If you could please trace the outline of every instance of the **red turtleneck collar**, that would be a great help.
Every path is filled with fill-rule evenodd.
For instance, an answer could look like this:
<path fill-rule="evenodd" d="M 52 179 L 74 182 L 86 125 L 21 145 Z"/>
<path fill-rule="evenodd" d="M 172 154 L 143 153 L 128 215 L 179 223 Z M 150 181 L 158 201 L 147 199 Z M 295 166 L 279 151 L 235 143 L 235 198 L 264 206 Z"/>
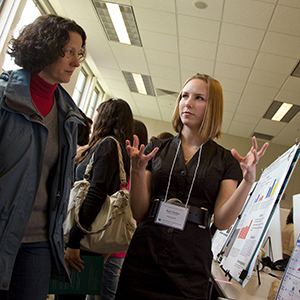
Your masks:
<path fill-rule="evenodd" d="M 31 97 L 35 105 L 41 114 L 45 117 L 51 110 L 53 103 L 54 99 L 53 98 L 53 94 L 56 88 L 57 88 L 57 84 L 53 85 L 52 85 L 48 83 L 44 80 L 37 74 L 32 72 L 30 80 L 30 87 Z"/>

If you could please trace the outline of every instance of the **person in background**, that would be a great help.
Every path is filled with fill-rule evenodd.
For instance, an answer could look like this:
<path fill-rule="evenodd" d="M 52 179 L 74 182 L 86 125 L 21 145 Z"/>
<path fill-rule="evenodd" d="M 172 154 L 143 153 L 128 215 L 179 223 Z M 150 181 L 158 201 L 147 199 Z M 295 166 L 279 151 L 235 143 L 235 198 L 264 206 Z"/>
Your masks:
<path fill-rule="evenodd" d="M 91 173 L 90 187 L 79 213 L 79 221 L 83 228 L 88 229 L 100 211 L 107 195 L 112 195 L 120 189 L 119 166 L 118 150 L 116 142 L 110 138 L 105 139 L 106 137 L 113 136 L 119 141 L 122 151 L 124 166 L 127 175 L 129 175 L 129 158 L 125 149 L 125 140 L 132 140 L 133 130 L 133 117 L 131 109 L 127 102 L 121 99 L 111 99 L 100 104 L 96 118 L 94 123 L 93 130 L 87 149 L 83 152 L 76 170 L 76 180 L 82 180 L 87 165 L 93 153 L 95 153 L 93 167 Z M 98 255 L 94 253 L 80 250 L 80 242 L 86 234 L 76 225 L 70 230 L 70 235 L 65 254 L 65 260 L 68 268 L 72 268 L 80 272 L 84 267 L 84 262 L 79 255 Z M 120 269 L 124 259 L 120 259 L 117 257 L 111 257 L 106 265 L 105 273 L 110 273 L 110 278 L 106 278 L 104 282 L 106 294 L 103 295 L 103 299 L 114 299 L 107 296 L 111 293 L 114 296 L 116 288 L 111 285 L 116 284 Z M 72 300 L 84 300 L 87 295 L 56 295 L 56 299 L 63 300 L 69 299 Z"/>
<path fill-rule="evenodd" d="M 0 142 L 0 253 L 0 299 L 46 300 L 49 287 L 50 277 L 63 281 L 69 281 L 69 276 L 64 260 L 64 245 L 62 224 L 66 216 L 67 204 L 73 177 L 77 140 L 77 125 L 83 122 L 81 113 L 69 95 L 60 84 L 69 82 L 74 71 L 85 58 L 86 33 L 78 24 L 71 20 L 54 15 L 45 15 L 39 17 L 32 23 L 24 27 L 17 38 L 11 39 L 8 53 L 22 69 L 17 70 L 0 80 L 0 129 L 1 133 Z"/>
<path fill-rule="evenodd" d="M 211 245 L 211 237 L 209 229 L 210 218 L 213 213 L 215 224 L 219 229 L 226 229 L 233 223 L 240 212 L 256 177 L 256 164 L 267 148 L 268 142 L 258 152 L 255 136 L 252 140 L 252 148 L 245 157 L 241 157 L 236 150 L 228 151 L 212 140 L 220 137 L 223 108 L 222 88 L 218 81 L 207 75 L 197 73 L 186 81 L 178 97 L 172 120 L 173 129 L 179 133 L 176 137 L 161 141 L 158 148 L 151 142 L 145 147 L 139 145 L 138 137 L 134 136 L 134 142 L 126 141 L 127 152 L 131 158 L 130 187 L 130 203 L 134 217 L 139 223 L 126 255 L 118 285 L 116 300 L 127 299 L 159 300 L 208 299 L 208 289 L 212 258 Z"/>
<path fill-rule="evenodd" d="M 91 132 L 92 124 L 93 124 L 93 120 L 88 117 L 80 110 L 83 118 L 84 118 L 84 125 L 80 124 L 78 126 L 78 138 L 77 145 L 79 146 L 83 146 L 88 145 Z"/>
<path fill-rule="evenodd" d="M 156 136 L 152 136 L 150 139 L 150 141 L 157 140 L 162 140 L 174 137 L 174 135 L 168 132 L 164 132 L 160 133 L 160 134 Z"/>
<path fill-rule="evenodd" d="M 114 300 L 116 292 L 119 278 L 119 274 L 126 255 L 126 251 L 121 253 L 115 253 L 110 255 L 110 256 L 104 264 L 103 269 L 101 292 L 100 296 L 89 295 L 87 300 Z M 147 145 L 148 141 L 148 132 L 145 124 L 141 120 L 134 119 L 133 121 L 134 133 L 139 137 L 140 145 L 142 144 Z M 127 188 L 128 190 L 130 183 L 128 179 L 128 186 Z"/>
<path fill-rule="evenodd" d="M 294 233 L 293 214 L 293 207 L 291 208 L 286 220 L 286 224 L 282 230 L 282 251 L 283 259 L 285 259 L 289 260 L 290 257 L 293 251 L 295 245 L 294 240 Z"/>
<path fill-rule="evenodd" d="M 83 152 L 87 149 L 91 132 L 92 124 L 93 124 L 93 120 L 88 117 L 80 110 L 82 115 L 84 119 L 84 126 L 83 124 L 79 124 L 78 127 L 78 136 L 77 147 L 77 151 L 75 159 L 75 166 L 77 166 L 77 165 L 82 153 Z"/>
<path fill-rule="evenodd" d="M 140 144 L 140 145 L 143 144 L 146 146 L 148 143 L 148 133 L 146 125 L 141 121 L 136 119 L 134 119 L 134 134 L 138 136 Z"/>

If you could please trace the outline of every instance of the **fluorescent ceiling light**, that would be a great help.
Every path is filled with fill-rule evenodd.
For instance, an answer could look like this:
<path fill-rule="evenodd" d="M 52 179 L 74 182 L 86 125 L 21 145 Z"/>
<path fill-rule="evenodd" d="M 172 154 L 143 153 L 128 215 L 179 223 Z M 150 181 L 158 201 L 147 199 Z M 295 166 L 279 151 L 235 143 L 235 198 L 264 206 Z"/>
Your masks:
<path fill-rule="evenodd" d="M 287 103 L 283 103 L 271 119 L 271 120 L 275 121 L 279 121 L 278 122 L 282 120 L 282 119 L 287 113 L 291 108 L 294 105 Z"/>
<path fill-rule="evenodd" d="M 124 71 L 122 71 L 127 83 L 129 88 L 131 92 L 137 93 L 150 96 L 155 96 L 155 94 L 153 86 L 151 77 L 148 75 L 146 75 L 135 73 Z"/>
<path fill-rule="evenodd" d="M 120 4 L 106 2 L 99 0 L 93 0 L 92 2 L 94 5 L 96 11 L 109 41 L 113 41 L 132 45 L 142 47 L 142 44 L 138 30 L 132 6 Z M 120 21 L 116 21 L 115 16 L 119 16 L 116 18 Z M 122 28 L 120 33 L 119 28 Z"/>
<path fill-rule="evenodd" d="M 120 8 L 118 4 L 108 3 L 106 3 L 107 8 L 113 24 L 116 32 L 119 39 L 120 43 L 129 44 L 131 44 L 127 30 L 125 25 L 124 20 L 121 13 Z"/>
<path fill-rule="evenodd" d="M 141 75 L 142 74 L 132 73 L 132 75 L 134 79 L 138 92 L 141 94 L 147 95 L 147 92 Z"/>
<path fill-rule="evenodd" d="M 289 123 L 295 115 L 299 112 L 300 108 L 300 106 L 282 102 L 280 101 L 274 100 L 264 115 L 263 118 L 271 120 L 278 121 L 286 123 Z M 283 110 L 285 107 L 285 111 L 281 112 L 282 108 Z"/>

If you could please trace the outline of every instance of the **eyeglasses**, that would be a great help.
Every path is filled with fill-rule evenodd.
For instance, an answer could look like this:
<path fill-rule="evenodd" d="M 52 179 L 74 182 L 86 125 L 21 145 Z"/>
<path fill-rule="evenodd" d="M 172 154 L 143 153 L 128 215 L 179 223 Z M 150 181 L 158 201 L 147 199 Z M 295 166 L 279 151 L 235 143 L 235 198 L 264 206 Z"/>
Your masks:
<path fill-rule="evenodd" d="M 74 50 L 70 49 L 68 50 L 64 50 L 64 56 L 69 59 L 69 58 L 76 57 L 80 63 L 81 62 L 84 61 L 85 57 L 84 55 L 84 51 L 82 48 L 76 55 L 76 52 Z"/>

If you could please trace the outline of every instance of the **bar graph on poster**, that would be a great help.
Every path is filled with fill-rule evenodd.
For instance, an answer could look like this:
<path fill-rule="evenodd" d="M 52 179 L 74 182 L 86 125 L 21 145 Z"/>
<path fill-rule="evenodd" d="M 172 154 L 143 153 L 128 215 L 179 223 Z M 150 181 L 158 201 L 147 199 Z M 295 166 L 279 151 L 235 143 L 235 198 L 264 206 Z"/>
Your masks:
<path fill-rule="evenodd" d="M 231 234 L 225 250 L 219 261 L 222 268 L 232 277 L 244 287 L 250 279 L 252 275 L 260 248 L 273 216 L 288 182 L 299 156 L 299 144 L 297 143 L 277 159 L 268 167 L 264 170 L 252 193 L 249 197 L 236 226 L 234 230 Z"/>
<path fill-rule="evenodd" d="M 300 299 L 300 235 L 299 235 L 292 254 L 289 261 L 282 279 L 281 282 L 276 298 L 276 300 L 287 300 Z"/>

